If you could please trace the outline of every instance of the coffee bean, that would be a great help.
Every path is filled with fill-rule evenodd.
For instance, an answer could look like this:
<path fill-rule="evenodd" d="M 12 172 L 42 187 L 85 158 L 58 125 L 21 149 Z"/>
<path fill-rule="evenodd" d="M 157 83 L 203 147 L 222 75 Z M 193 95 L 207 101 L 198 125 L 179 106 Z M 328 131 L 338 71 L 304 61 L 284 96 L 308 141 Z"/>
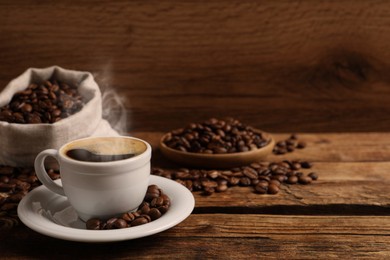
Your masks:
<path fill-rule="evenodd" d="M 114 217 L 109 219 L 105 222 L 95 218 L 88 220 L 86 224 L 87 229 L 118 229 L 136 226 L 148 223 L 159 218 L 166 213 L 168 209 L 170 204 L 170 200 L 168 196 L 161 191 L 156 185 L 152 185 L 148 187 L 148 191 L 156 192 L 156 190 L 160 191 L 161 195 L 161 199 L 166 204 L 157 208 L 149 208 L 149 203 L 145 201 L 139 206 L 139 210 L 136 212 L 129 212 L 122 214 L 122 216 L 118 218 Z M 145 214 L 143 213 L 148 212 Z"/>
<path fill-rule="evenodd" d="M 218 154 L 223 154 L 228 152 L 228 150 L 226 148 L 222 147 L 215 147 L 217 148 L 213 149 L 213 153 Z"/>
<path fill-rule="evenodd" d="M 247 177 L 243 177 L 241 178 L 240 179 L 239 185 L 240 184 L 242 186 L 250 186 L 251 184 L 251 180 Z"/>
<path fill-rule="evenodd" d="M 160 191 L 157 185 L 150 185 L 147 190 L 145 198 L 145 201 L 149 202 L 153 200 L 155 198 L 159 197 L 160 195 Z"/>
<path fill-rule="evenodd" d="M 229 187 L 225 184 L 220 184 L 214 189 L 218 192 L 223 192 L 227 190 L 228 188 Z"/>
<path fill-rule="evenodd" d="M 60 120 L 80 111 L 83 106 L 83 98 L 78 92 L 75 86 L 70 87 L 66 84 L 58 83 L 55 80 L 43 82 L 40 84 L 31 83 L 25 90 L 15 93 L 10 102 L 10 103 L 0 108 L 0 120 L 12 123 L 29 124 L 50 123 L 54 123 Z"/>
<path fill-rule="evenodd" d="M 311 172 L 307 175 L 313 180 L 317 180 L 318 179 L 318 175 L 314 172 Z"/>
<path fill-rule="evenodd" d="M 205 187 L 203 190 L 203 194 L 207 196 L 212 195 L 215 191 L 215 189 L 211 187 Z"/>
<path fill-rule="evenodd" d="M 289 184 L 296 184 L 298 181 L 298 177 L 296 176 L 291 176 L 285 181 Z"/>
<path fill-rule="evenodd" d="M 101 227 L 101 222 L 100 220 L 96 218 L 91 218 L 93 219 L 89 219 L 86 223 L 86 228 L 89 230 L 99 230 Z"/>
<path fill-rule="evenodd" d="M 139 216 L 144 218 L 149 222 L 151 222 L 152 221 L 150 216 L 146 214 L 142 214 L 144 215 Z"/>
<path fill-rule="evenodd" d="M 273 153 L 277 155 L 281 155 L 295 151 L 296 148 L 301 149 L 302 149 L 306 147 L 306 143 L 302 141 L 297 141 L 298 137 L 296 135 L 292 134 L 289 138 L 285 140 L 281 140 L 277 142 L 273 150 Z"/>
<path fill-rule="evenodd" d="M 158 207 L 164 205 L 164 201 L 163 198 L 159 197 L 155 198 L 151 201 L 150 206 L 153 207 Z"/>
<path fill-rule="evenodd" d="M 9 203 L 5 203 L 1 206 L 0 210 L 5 211 L 7 211 L 16 210 L 16 209 L 18 205 L 18 203 L 10 202 Z"/>
<path fill-rule="evenodd" d="M 269 185 L 272 185 L 270 184 L 277 186 L 278 188 L 281 184 L 281 182 L 275 179 L 271 179 L 273 180 L 270 180 Z"/>
<path fill-rule="evenodd" d="M 149 212 L 150 213 L 148 213 L 151 219 L 154 220 L 155 220 L 161 217 L 162 215 L 160 211 L 156 208 L 152 208 Z"/>
<path fill-rule="evenodd" d="M 156 208 L 162 213 L 160 214 L 164 214 L 168 211 L 169 207 L 170 206 L 163 206 Z"/>
<path fill-rule="evenodd" d="M 259 176 L 259 180 L 263 180 L 267 182 L 268 182 L 272 179 L 268 176 L 261 175 L 263 176 Z"/>
<path fill-rule="evenodd" d="M 25 120 L 23 114 L 19 112 L 15 112 L 11 115 L 13 115 L 14 123 L 23 123 L 21 124 L 25 123 Z"/>
<path fill-rule="evenodd" d="M 149 203 L 145 202 L 146 203 L 141 204 L 140 209 L 141 214 L 148 214 L 150 210 Z"/>
<path fill-rule="evenodd" d="M 266 194 L 268 189 L 268 185 L 264 185 L 263 183 L 258 183 L 255 187 L 255 191 L 260 194 Z"/>
<path fill-rule="evenodd" d="M 156 185 L 149 185 L 147 191 L 147 193 L 155 193 L 159 194 L 161 193 L 160 188 Z"/>
<path fill-rule="evenodd" d="M 313 178 L 317 178 L 314 172 L 309 176 L 305 176 L 303 172 L 305 168 L 310 163 L 297 160 L 293 161 L 286 160 L 279 162 L 273 162 L 268 164 L 254 163 L 250 165 L 241 167 L 237 167 L 226 170 L 211 170 L 187 169 L 185 171 L 186 175 L 174 175 L 172 179 L 186 186 L 189 180 L 185 179 L 174 179 L 178 177 L 183 178 L 188 178 L 188 175 L 191 176 L 191 180 L 192 186 L 187 188 L 194 191 L 202 191 L 202 195 L 210 195 L 216 192 L 222 192 L 228 190 L 230 187 L 239 185 L 242 186 L 252 186 L 256 193 L 263 194 L 275 194 L 279 191 L 280 187 L 283 183 L 292 184 L 300 183 L 303 184 L 309 184 Z M 152 174 L 163 176 L 172 176 L 171 170 L 159 168 L 152 168 Z M 271 184 L 273 186 L 268 193 L 268 188 Z M 299 173 L 297 169 L 301 170 Z"/>
<path fill-rule="evenodd" d="M 252 168 L 248 167 L 245 167 L 243 171 L 243 174 L 247 177 L 251 179 L 256 179 L 258 178 L 258 174 L 257 171 Z"/>
<path fill-rule="evenodd" d="M 231 177 L 229 180 L 229 184 L 232 186 L 238 185 L 240 183 L 240 179 L 236 177 Z"/>
<path fill-rule="evenodd" d="M 312 163 L 305 161 L 300 163 L 302 168 L 303 168 L 307 169 L 312 168 L 313 164 L 312 166 Z"/>
<path fill-rule="evenodd" d="M 312 182 L 312 178 L 311 178 L 307 176 L 301 176 L 298 178 L 298 182 L 301 184 L 305 184 L 303 185 L 310 184 Z"/>
<path fill-rule="evenodd" d="M 136 213 L 126 212 L 128 213 L 124 213 L 121 217 L 123 219 L 128 222 L 130 222 L 134 220 L 137 216 L 140 216 L 138 215 L 140 214 Z"/>
<path fill-rule="evenodd" d="M 34 112 L 35 113 L 29 114 L 27 114 L 26 117 L 27 123 L 32 124 L 37 124 L 42 123 L 42 120 L 39 114 Z"/>
<path fill-rule="evenodd" d="M 208 175 L 211 179 L 215 179 L 219 176 L 219 172 L 217 171 L 210 171 L 209 170 Z"/>
<path fill-rule="evenodd" d="M 193 190 L 196 191 L 202 190 L 202 185 L 200 181 L 198 180 L 194 180 L 193 183 Z"/>
<path fill-rule="evenodd" d="M 118 218 L 118 219 L 114 221 L 113 226 L 113 227 L 117 229 L 126 228 L 128 226 L 126 221 L 124 219 Z"/>
<path fill-rule="evenodd" d="M 273 175 L 271 178 L 271 180 L 276 180 L 280 182 L 281 183 L 285 181 L 286 179 L 287 181 L 287 176 L 283 175 Z"/>
<path fill-rule="evenodd" d="M 108 219 L 105 224 L 105 226 L 104 224 L 105 229 L 113 229 L 115 228 L 114 224 L 117 220 L 119 218 L 114 217 L 109 219 Z"/>
<path fill-rule="evenodd" d="M 8 176 L 1 176 L 0 174 L 0 183 L 8 183 L 10 179 Z"/>
<path fill-rule="evenodd" d="M 30 113 L 32 111 L 32 107 L 31 105 L 27 103 L 23 103 L 23 104 L 20 108 L 21 111 L 25 113 Z"/>
<path fill-rule="evenodd" d="M 280 191 L 279 190 L 278 186 L 274 184 L 270 184 L 268 187 L 268 193 L 271 194 L 276 194 Z"/>
<path fill-rule="evenodd" d="M 163 204 L 164 206 L 168 206 L 169 207 L 171 203 L 170 198 L 165 194 L 161 194 L 161 198 L 163 199 Z"/>
<path fill-rule="evenodd" d="M 17 203 L 21 201 L 21 199 L 26 195 L 22 193 L 17 193 L 10 195 L 8 198 L 9 201 L 13 202 L 17 202 Z"/>
<path fill-rule="evenodd" d="M 147 218 L 143 217 L 142 218 L 141 216 L 137 218 L 131 222 L 131 226 L 134 227 L 132 226 L 137 226 L 148 223 L 149 222 Z"/>
<path fill-rule="evenodd" d="M 0 183 L 0 192 L 13 192 L 16 188 L 16 184 L 12 183 L 11 184 L 9 183 Z"/>
<path fill-rule="evenodd" d="M 18 179 L 18 178 L 14 178 L 8 182 L 8 184 L 12 184 L 15 185 L 15 189 L 20 190 L 29 190 L 31 186 L 30 184 L 24 181 Z"/>
<path fill-rule="evenodd" d="M 18 219 L 15 217 L 11 217 L 6 215 L 4 216 L 0 216 L 0 230 L 9 230 L 18 225 Z"/>
<path fill-rule="evenodd" d="M 185 152 L 189 152 L 209 154 L 222 154 L 238 152 L 244 152 L 262 147 L 269 143 L 269 140 L 264 139 L 262 133 L 253 130 L 253 128 L 243 124 L 237 120 L 230 118 L 223 120 L 212 118 L 202 123 L 190 123 L 187 127 L 174 130 L 167 134 L 163 142 L 170 148 Z"/>
<path fill-rule="evenodd" d="M 7 200 L 10 195 L 11 194 L 0 192 L 0 206 L 4 204 Z"/>
<path fill-rule="evenodd" d="M 202 181 L 202 186 L 206 188 L 214 188 L 218 186 L 218 183 L 214 181 Z"/>
<path fill-rule="evenodd" d="M 5 166 L 0 166 L 0 230 L 6 227 L 2 223 L 3 220 L 6 219 L 7 223 L 13 226 L 17 225 L 19 222 L 16 211 L 18 204 L 23 197 L 31 190 L 36 187 L 41 185 L 37 178 L 33 169 L 29 168 L 24 168 Z M 11 228 L 11 226 L 7 226 L 7 228 Z"/>
<path fill-rule="evenodd" d="M 296 170 L 302 169 L 301 168 L 301 164 L 297 162 L 296 162 L 291 165 L 291 169 Z"/>

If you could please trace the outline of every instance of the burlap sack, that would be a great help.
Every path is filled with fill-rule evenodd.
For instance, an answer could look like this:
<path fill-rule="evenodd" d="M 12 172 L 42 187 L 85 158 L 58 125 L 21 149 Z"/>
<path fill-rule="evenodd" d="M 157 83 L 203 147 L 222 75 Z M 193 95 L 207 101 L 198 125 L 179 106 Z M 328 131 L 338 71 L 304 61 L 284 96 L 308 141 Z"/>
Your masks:
<path fill-rule="evenodd" d="M 118 134 L 102 116 L 102 102 L 101 93 L 99 87 L 90 73 L 70 70 L 66 70 L 57 66 L 53 66 L 44 69 L 30 68 L 18 77 L 11 81 L 0 94 L 0 107 L 9 103 L 16 92 L 24 90 L 32 82 L 40 82 L 47 79 L 54 78 L 61 82 L 74 83 L 78 84 L 78 91 L 83 97 L 86 103 L 82 109 L 77 113 L 52 124 L 19 124 L 0 121 L 0 165 L 18 166 L 25 167 L 32 167 L 36 156 L 40 152 L 45 149 L 51 148 L 58 149 L 64 144 L 75 139 L 91 136 L 114 136 Z"/>

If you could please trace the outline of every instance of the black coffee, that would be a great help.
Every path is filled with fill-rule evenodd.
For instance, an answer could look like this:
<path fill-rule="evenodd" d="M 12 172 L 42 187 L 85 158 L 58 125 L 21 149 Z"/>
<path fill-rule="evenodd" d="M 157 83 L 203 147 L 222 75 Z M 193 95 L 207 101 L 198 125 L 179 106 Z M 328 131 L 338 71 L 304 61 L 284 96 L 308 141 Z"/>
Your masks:
<path fill-rule="evenodd" d="M 79 148 L 75 148 L 75 149 L 68 150 L 66 153 L 67 156 L 75 160 L 89 162 L 105 162 L 121 160 L 130 158 L 135 156 L 136 154 L 131 153 L 125 154 L 97 154 L 90 151 L 86 149 Z"/>

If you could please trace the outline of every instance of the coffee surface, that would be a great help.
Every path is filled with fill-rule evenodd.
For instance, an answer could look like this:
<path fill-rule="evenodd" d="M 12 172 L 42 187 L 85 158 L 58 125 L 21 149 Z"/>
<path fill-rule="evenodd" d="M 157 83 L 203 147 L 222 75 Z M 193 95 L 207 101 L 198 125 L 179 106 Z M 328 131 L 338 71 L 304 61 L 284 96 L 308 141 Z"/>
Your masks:
<path fill-rule="evenodd" d="M 90 151 L 86 149 L 80 148 L 76 148 L 74 149 L 68 150 L 66 153 L 67 156 L 75 160 L 89 162 L 105 162 L 121 160 L 130 158 L 135 156 L 136 154 L 132 153 L 122 154 L 97 154 Z"/>
<path fill-rule="evenodd" d="M 91 138 L 76 140 L 68 144 L 61 149 L 60 153 L 69 158 L 80 161 L 89 162 L 106 162 L 122 160 L 130 158 L 141 154 L 146 151 L 147 147 L 145 143 L 139 140 L 130 138 L 122 137 L 97 137 L 95 138 Z"/>

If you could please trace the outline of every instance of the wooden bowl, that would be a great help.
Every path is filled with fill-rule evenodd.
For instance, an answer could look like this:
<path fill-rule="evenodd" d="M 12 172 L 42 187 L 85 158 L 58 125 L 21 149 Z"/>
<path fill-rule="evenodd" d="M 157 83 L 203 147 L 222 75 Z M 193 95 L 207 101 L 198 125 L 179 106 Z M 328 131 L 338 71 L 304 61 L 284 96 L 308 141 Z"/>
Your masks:
<path fill-rule="evenodd" d="M 161 151 L 164 156 L 172 161 L 184 166 L 190 167 L 203 168 L 213 168 L 217 169 L 222 168 L 230 168 L 248 165 L 251 163 L 256 162 L 262 161 L 267 155 L 271 153 L 274 147 L 275 142 L 271 135 L 261 131 L 257 129 L 257 131 L 261 132 L 266 139 L 269 140 L 268 144 L 260 148 L 246 152 L 242 152 L 221 154 L 207 154 L 188 152 L 184 152 L 168 147 L 163 141 L 168 133 L 163 136 L 160 140 L 159 147 Z"/>

